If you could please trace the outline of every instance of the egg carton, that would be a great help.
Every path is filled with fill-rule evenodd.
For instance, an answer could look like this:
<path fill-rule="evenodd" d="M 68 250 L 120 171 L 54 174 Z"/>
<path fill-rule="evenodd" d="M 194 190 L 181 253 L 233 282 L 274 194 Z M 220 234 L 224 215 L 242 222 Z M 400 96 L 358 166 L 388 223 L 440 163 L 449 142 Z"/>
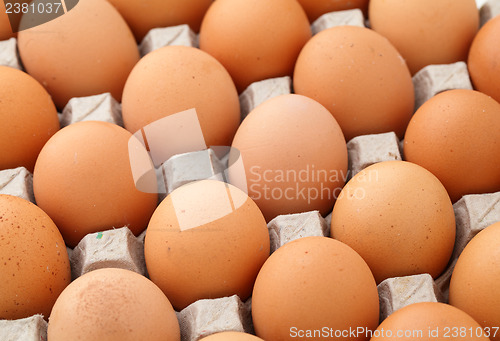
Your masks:
<path fill-rule="evenodd" d="M 5 341 L 47 341 L 47 332 L 48 324 L 42 315 L 35 315 L 27 318 L 15 320 L 0 320 L 0 340 Z"/>
<path fill-rule="evenodd" d="M 139 46 L 141 57 L 159 48 L 172 45 L 180 46 L 197 47 L 199 46 L 199 37 L 192 31 L 188 25 L 179 25 L 176 26 L 160 28 L 156 28 L 149 31 L 143 39 Z"/>
<path fill-rule="evenodd" d="M 454 205 L 457 224 L 457 238 L 455 248 L 447 270 L 435 281 L 427 274 L 387 279 L 378 285 L 381 306 L 381 319 L 407 304 L 425 301 L 447 301 L 447 287 L 457 257 L 473 236 L 490 224 L 500 220 L 500 197 L 500 193 L 465 196 Z M 68 249 L 71 261 L 72 273 L 75 278 L 89 271 L 102 267 L 119 267 L 137 272 L 147 276 L 143 252 L 145 232 L 136 238 L 127 227 L 87 235 L 74 250 Z M 182 340 L 198 340 L 213 333 L 232 330 L 252 333 L 251 316 L 251 299 L 244 303 L 236 296 L 223 298 L 197 301 L 177 314 L 181 328 Z M 186 183 L 222 174 L 223 163 L 208 150 L 174 156 L 158 170 L 165 180 L 163 184 L 166 193 Z M 401 144 L 394 133 L 359 136 L 348 143 L 349 159 L 349 171 L 352 176 L 368 166 L 377 162 L 402 159 Z M 271 241 L 275 249 L 295 239 L 316 235 L 328 235 L 331 222 L 331 214 L 324 219 L 315 211 L 297 214 L 278 216 L 268 224 Z M 468 88 L 470 81 L 465 63 L 448 65 L 432 66 L 422 70 L 413 78 L 420 105 L 435 94 L 453 88 Z M 61 116 L 61 121 L 69 124 L 87 119 L 120 122 L 121 116 L 114 100 L 109 93 L 71 101 Z M 29 318 L 12 321 L 0 321 L 0 340 L 46 340 L 46 322 L 40 314 Z M 285 77 L 259 82 L 251 85 L 241 99 L 242 111 L 248 113 L 266 99 L 292 92 L 291 79 Z M 170 45 L 197 46 L 197 36 L 184 27 L 153 29 L 141 43 L 141 51 L 143 55 L 163 46 Z M 25 169 L 0 171 L 0 192 L 20 196 L 33 202 L 32 175 Z M 334 26 L 347 24 L 364 26 L 364 19 L 355 11 L 342 11 L 346 13 L 329 13 L 312 25 L 315 32 Z M 10 38 L 1 50 L 0 64 L 6 65 L 7 61 L 17 59 L 20 68 L 14 38 Z M 482 20 L 499 13 L 498 2 L 491 0 L 481 8 Z"/>
<path fill-rule="evenodd" d="M 121 104 L 114 99 L 110 93 L 104 93 L 97 95 L 84 97 L 72 98 L 64 108 L 62 113 L 59 118 L 61 127 L 62 128 L 77 122 L 94 120 L 95 121 L 102 121 L 115 124 L 123 127 L 123 123 L 121 111 Z"/>
<path fill-rule="evenodd" d="M 0 194 L 5 194 L 19 197 L 31 202 L 35 204 L 35 199 L 33 191 L 33 175 L 24 167 L 20 167 L 13 169 L 8 169 L 0 171 Z"/>
<path fill-rule="evenodd" d="M 425 67 L 416 73 L 412 78 L 415 90 L 415 111 L 423 105 L 427 100 L 444 91 L 455 89 L 466 89 L 471 90 L 473 89 L 466 63 L 462 62 L 457 62 L 457 63 L 437 65 L 430 65 Z"/>
<path fill-rule="evenodd" d="M 0 65 L 12 67 L 21 70 L 23 70 L 22 64 L 17 50 L 17 38 L 11 38 L 7 40 L 0 41 Z"/>
<path fill-rule="evenodd" d="M 365 27 L 365 19 L 361 10 L 359 9 L 353 9 L 351 10 L 337 11 L 324 14 L 314 21 L 311 26 L 311 30 L 314 35 L 326 29 L 331 28 L 337 26 L 342 26 L 346 25 L 353 26 Z"/>
<path fill-rule="evenodd" d="M 497 0 L 487 0 L 484 4 L 480 9 L 480 23 L 482 27 L 487 21 L 498 15 L 500 15 L 500 2 Z"/>

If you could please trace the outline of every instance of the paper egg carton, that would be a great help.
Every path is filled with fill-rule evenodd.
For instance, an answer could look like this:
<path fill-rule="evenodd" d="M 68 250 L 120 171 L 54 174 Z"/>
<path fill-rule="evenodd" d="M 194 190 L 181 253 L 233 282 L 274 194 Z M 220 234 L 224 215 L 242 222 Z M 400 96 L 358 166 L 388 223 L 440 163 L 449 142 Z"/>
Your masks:
<path fill-rule="evenodd" d="M 378 285 L 380 304 L 381 321 L 396 310 L 413 303 L 422 302 L 447 302 L 450 277 L 457 259 L 467 243 L 481 230 L 500 219 L 500 192 L 496 193 L 465 196 L 453 205 L 455 211 L 457 231 L 455 247 L 447 269 L 435 280 L 427 274 L 386 279 Z M 86 235 L 74 250 L 68 248 L 73 279 L 93 270 L 106 267 L 120 267 L 148 276 L 144 256 L 144 232 L 136 238 L 126 227 Z M 199 300 L 177 313 L 181 331 L 181 341 L 195 341 L 214 333 L 224 331 L 236 331 L 254 333 L 251 318 L 251 298 L 244 303 L 235 295 L 226 298 Z M 227 165 L 210 150 L 176 155 L 158 167 L 159 191 L 164 193 L 160 200 L 176 188 L 188 182 L 209 178 L 224 180 L 223 171 Z M 393 132 L 356 137 L 347 143 L 349 159 L 349 173 L 351 177 L 363 169 L 375 163 L 390 160 L 402 160 L 402 143 Z M 413 77 L 415 89 L 415 110 L 427 100 L 442 91 L 458 88 L 472 89 L 466 63 L 461 62 L 448 65 L 434 65 L 424 68 Z M 272 252 L 286 243 L 296 239 L 311 236 L 330 236 L 331 214 L 324 218 L 316 211 L 275 217 L 268 225 Z M 72 99 L 60 115 L 61 127 L 84 120 L 99 120 L 113 123 L 123 126 L 120 104 L 108 94 Z M 239 96 L 243 118 L 255 107 L 268 99 L 292 92 L 292 81 L 288 76 L 253 83 Z M 198 46 L 198 37 L 185 25 L 151 30 L 140 45 L 141 56 L 168 45 Z M 28 318 L 11 321 L 0 320 L 0 340 L 47 341 L 47 323 L 40 314 Z M 35 203 L 31 172 L 21 167 L 0 172 L 0 193 L 15 195 Z M 312 24 L 313 33 L 338 25 L 350 25 L 365 26 L 365 21 L 360 10 L 351 10 L 325 14 Z M 0 43 L 0 64 L 22 69 L 17 50 L 15 37 Z M 500 13 L 500 3 L 496 0 L 489 0 L 481 9 L 481 24 Z"/>

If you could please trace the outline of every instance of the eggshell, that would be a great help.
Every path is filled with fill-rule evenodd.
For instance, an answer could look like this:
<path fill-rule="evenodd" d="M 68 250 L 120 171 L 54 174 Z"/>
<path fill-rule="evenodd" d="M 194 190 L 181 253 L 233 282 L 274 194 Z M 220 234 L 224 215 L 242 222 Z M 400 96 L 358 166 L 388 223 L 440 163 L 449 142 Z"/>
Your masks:
<path fill-rule="evenodd" d="M 464 312 L 456 308 L 446 304 L 434 302 L 424 302 L 412 304 L 397 311 L 384 320 L 373 334 L 371 341 L 377 341 L 382 340 L 386 341 L 413 340 L 425 341 L 444 340 L 466 340 L 471 341 L 490 340 L 486 336 L 481 327 L 475 320 Z"/>
<path fill-rule="evenodd" d="M 136 188 L 132 174 L 129 156 L 128 143 L 132 135 L 122 127 L 106 122 L 86 121 L 69 125 L 61 130 L 50 139 L 41 151 L 35 167 L 33 181 L 34 193 L 37 203 L 54 221 L 59 228 L 67 244 L 73 248 L 86 234 L 105 230 L 127 226 L 136 236 L 145 229 L 157 203 L 157 194 L 143 193 Z M 151 181 L 156 181 L 153 173 Z"/>
<path fill-rule="evenodd" d="M 486 23 L 477 34 L 470 49 L 468 62 L 469 72 L 473 83 L 476 89 L 492 97 L 498 102 L 500 102 L 500 63 L 497 62 L 500 60 L 500 44 L 498 44 L 498 38 L 500 35 L 500 16 L 497 16 Z"/>
<path fill-rule="evenodd" d="M 145 243 L 145 255 L 147 267 L 151 280 L 161 288 L 176 309 L 180 310 L 200 299 L 219 298 L 236 294 L 244 301 L 250 296 L 256 276 L 260 268 L 269 255 L 270 245 L 266 223 L 256 204 L 242 191 L 231 185 L 212 180 L 204 180 L 179 187 L 162 201 L 153 215 L 147 229 Z"/>
<path fill-rule="evenodd" d="M 500 331 L 497 330 L 500 325 L 500 312 L 498 308 L 500 305 L 500 294 L 498 290 L 498 284 L 500 280 L 500 253 L 498 245 L 500 245 L 500 222 L 497 222 L 482 231 L 472 239 L 462 252 L 454 269 L 450 285 L 450 303 L 460 309 L 466 312 L 482 325 L 486 332 L 490 331 L 490 340 L 495 341 L 500 340 Z"/>
<path fill-rule="evenodd" d="M 324 216 L 329 212 L 347 177 L 347 148 L 342 132 L 336 121 L 324 107 L 312 99 L 303 96 L 290 94 L 276 97 L 265 102 L 253 110 L 243 121 L 234 138 L 231 160 L 240 156 L 244 166 L 244 171 L 234 168 L 229 168 L 229 181 L 245 190 L 261 209 L 267 221 L 281 214 L 300 213 L 318 209 Z"/>
<path fill-rule="evenodd" d="M 71 275 L 69 259 L 63 239 L 56 226 L 46 213 L 33 204 L 23 199 L 13 196 L 0 194 L 0 279 L 0 319 L 19 319 L 29 317 L 36 314 L 42 314 L 47 318 L 58 296 L 71 281 Z"/>
<path fill-rule="evenodd" d="M 445 186 L 453 202 L 459 199 L 466 194 L 473 194 L 495 192 L 500 190 L 500 122 L 500 104 L 488 96 L 476 91 L 468 90 L 450 90 L 435 96 L 427 102 L 417 111 L 409 124 L 405 137 L 404 152 L 406 160 L 419 164 L 433 173 Z"/>
<path fill-rule="evenodd" d="M 314 338 L 305 333 L 315 330 L 326 330 L 332 333 L 361 328 L 372 330 L 377 327 L 379 316 L 379 303 L 377 290 L 373 276 L 363 259 L 349 247 L 335 240 L 324 237 L 307 237 L 287 243 L 271 255 L 259 272 L 252 296 L 252 315 L 256 334 L 264 340 L 320 339 L 316 333 Z M 365 336 L 353 337 L 328 334 L 324 339 L 347 340 L 369 340 Z"/>
<path fill-rule="evenodd" d="M 475 0 L 409 0 L 405 1 L 395 0 L 371 0 L 369 6 L 369 15 L 371 28 L 386 37 L 390 40 L 406 60 L 412 74 L 414 74 L 425 66 L 433 64 L 448 64 L 466 60 L 471 43 L 479 28 L 479 13 Z"/>
<path fill-rule="evenodd" d="M 0 1 L 0 40 L 6 40 L 10 38 L 15 36 L 15 35 L 12 30 L 10 23 L 8 14 L 6 12 L 5 2 L 4 1 Z"/>
<path fill-rule="evenodd" d="M 368 9 L 369 0 L 313 0 L 315 1 L 307 0 L 298 0 L 301 5 L 304 9 L 308 16 L 310 23 L 314 21 L 322 15 L 329 12 L 339 11 L 352 9 L 357 8 L 361 9 L 366 14 Z"/>
<path fill-rule="evenodd" d="M 366 168 L 351 179 L 343 189 L 332 211 L 331 236 L 347 244 L 360 254 L 370 267 L 378 284 L 386 278 L 428 273 L 435 278 L 443 271 L 449 260 L 453 250 L 455 239 L 455 218 L 452 204 L 445 189 L 436 177 L 420 166 L 405 161 L 388 161 L 375 164 Z"/>
<path fill-rule="evenodd" d="M 123 117 L 125 126 L 130 132 L 134 133 L 143 127 L 164 117 L 175 114 L 188 109 L 195 108 L 207 146 L 216 145 L 229 146 L 240 122 L 240 111 L 238 95 L 235 87 L 229 74 L 217 60 L 206 53 L 195 48 L 179 46 L 169 46 L 157 50 L 147 55 L 136 65 L 127 81 L 123 96 Z"/>
<path fill-rule="evenodd" d="M 38 155 L 43 146 L 52 135 L 59 130 L 59 122 L 56 109 L 49 94 L 35 79 L 23 72 L 16 69 L 4 66 L 0 66 L 0 111 L 0 126 L 2 130 L 0 137 L 0 170 L 23 166 L 32 172 Z"/>
<path fill-rule="evenodd" d="M 116 100 L 121 101 L 122 90 L 128 75 L 139 59 L 139 51 L 132 33 L 123 19 L 116 9 L 105 0 L 80 0 L 76 6 L 69 12 L 47 23 L 28 29 L 20 31 L 18 35 L 18 47 L 22 61 L 28 73 L 40 82 L 52 96 L 57 107 L 61 110 L 72 97 L 81 97 L 110 92 Z M 33 19 L 29 14 L 25 14 L 22 19 L 28 21 L 36 18 L 36 11 Z"/>
<path fill-rule="evenodd" d="M 297 56 L 304 45 L 311 36 L 311 32 L 308 19 L 300 4 L 295 0 L 252 0 L 216 0 L 207 12 L 200 28 L 200 48 L 212 55 L 222 63 L 232 76 L 239 92 L 241 92 L 253 82 L 275 77 L 286 76 L 291 76 Z"/>
<path fill-rule="evenodd" d="M 221 333 L 213 334 L 209 336 L 202 339 L 200 340 L 207 341 L 254 341 L 263 340 L 253 335 L 239 332 L 223 332 Z"/>
<path fill-rule="evenodd" d="M 137 41 L 141 41 L 148 31 L 157 27 L 164 27 L 188 24 L 195 33 L 199 31 L 201 23 L 205 13 L 214 0 L 150 0 L 146 1 L 126 0 L 107 0 L 117 9 L 127 22 L 136 37 Z"/>
<path fill-rule="evenodd" d="M 412 80 L 406 64 L 397 51 L 386 39 L 370 29 L 351 26 L 340 26 L 325 30 L 314 36 L 305 46 L 300 54 L 295 67 L 294 80 L 295 93 L 307 96 L 316 100 L 327 108 L 337 120 L 347 140 L 360 135 L 389 132 L 393 131 L 401 138 L 413 112 L 414 102 L 414 92 Z"/>
<path fill-rule="evenodd" d="M 128 270 L 107 268 L 92 271 L 80 277 L 71 283 L 60 295 L 50 316 L 48 328 L 48 339 L 52 341 L 82 340 L 91 341 L 134 341 L 138 340 L 163 341 L 180 341 L 180 330 L 174 309 L 167 298 L 158 287 L 145 277 Z"/>

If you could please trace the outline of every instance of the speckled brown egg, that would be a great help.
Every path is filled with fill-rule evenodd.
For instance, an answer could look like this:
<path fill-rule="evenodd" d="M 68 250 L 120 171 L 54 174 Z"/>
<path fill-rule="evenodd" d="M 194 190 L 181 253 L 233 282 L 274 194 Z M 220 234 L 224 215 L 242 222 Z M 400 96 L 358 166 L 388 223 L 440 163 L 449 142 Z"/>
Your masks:
<path fill-rule="evenodd" d="M 377 289 L 372 273 L 361 257 L 348 246 L 338 241 L 324 237 L 306 237 L 288 243 L 281 247 L 270 256 L 259 273 L 252 296 L 252 314 L 256 335 L 265 340 L 321 340 L 369 340 L 365 335 L 354 336 L 336 333 L 358 328 L 372 330 L 377 327 L 379 319 L 379 302 Z"/>
<path fill-rule="evenodd" d="M 240 160 L 244 166 L 229 168 L 229 181 L 245 191 L 257 204 L 268 221 L 281 214 L 299 213 L 318 209 L 324 216 L 332 209 L 335 199 L 345 182 L 347 175 L 347 148 L 341 129 L 327 109 L 317 102 L 304 96 L 289 94 L 270 99 L 256 108 L 244 119 L 235 136 L 232 146 L 231 163 Z"/>
<path fill-rule="evenodd" d="M 468 62 L 468 66 L 470 75 L 475 88 L 480 91 L 492 97 L 498 102 L 500 102 L 500 63 L 497 61 L 500 60 L 500 44 L 498 44 L 498 38 L 500 35 L 500 16 L 497 15 L 483 26 L 474 39 L 469 53 Z"/>
<path fill-rule="evenodd" d="M 61 294 L 57 300 L 50 316 L 48 328 L 48 339 L 52 341 L 84 340 L 89 341 L 135 341 L 139 340 L 158 341 L 180 341 L 180 329 L 175 312 L 167 297 L 163 294 L 161 290 L 145 277 L 134 272 L 122 269 L 105 268 L 92 271 L 80 277 L 71 283 Z"/>
<path fill-rule="evenodd" d="M 18 45 L 21 58 L 27 72 L 40 82 L 51 95 L 57 107 L 61 110 L 72 97 L 80 97 L 94 95 L 106 92 L 110 92 L 116 100 L 121 101 L 122 90 L 128 75 L 139 59 L 139 52 L 133 35 L 125 21 L 114 7 L 105 0 L 80 0 L 76 6 L 69 12 L 47 23 L 35 27 L 20 31 L 18 35 Z M 25 14 L 22 19 L 28 21 L 38 18 L 35 11 L 35 15 Z M 35 0 L 35 5 L 42 0 Z"/>
<path fill-rule="evenodd" d="M 127 22 L 136 37 L 137 41 L 141 41 L 148 32 L 152 28 L 174 26 L 184 24 L 188 24 L 194 32 L 198 32 L 205 13 L 214 0 L 150 0 L 146 1 L 126 0 L 107 0 L 114 5 Z"/>
<path fill-rule="evenodd" d="M 476 91 L 468 90 L 451 90 L 437 95 L 425 103 L 415 114 L 410 122 L 405 136 L 404 151 L 406 160 L 416 163 L 432 172 L 445 186 L 453 202 L 459 200 L 463 195 L 495 192 L 500 190 L 500 162 L 494 161 L 500 159 L 500 104 L 488 96 Z"/>
<path fill-rule="evenodd" d="M 280 76 L 291 76 L 297 56 L 304 45 L 312 37 L 308 19 L 300 4 L 295 0 L 251 0 L 216 0 L 207 12 L 200 28 L 200 48 L 218 59 L 231 74 L 239 92 L 241 92 L 253 82 Z"/>
<path fill-rule="evenodd" d="M 216 298 L 237 295 L 244 301 L 250 296 L 256 276 L 262 265 L 269 255 L 270 245 L 267 227 L 263 216 L 256 204 L 243 192 L 234 186 L 213 180 L 204 180 L 179 187 L 163 200 L 154 213 L 148 226 L 145 241 L 145 254 L 147 267 L 151 280 L 161 288 L 178 311 L 200 299 Z"/>
<path fill-rule="evenodd" d="M 59 131 L 59 122 L 56 109 L 49 94 L 35 79 L 23 72 L 16 69 L 0 65 L 0 121 L 1 132 L 0 137 L 0 170 L 23 166 L 32 172 L 39 153 L 43 146 L 55 132 Z"/>
<path fill-rule="evenodd" d="M 324 14 L 329 12 L 340 11 L 358 8 L 362 10 L 366 14 L 368 9 L 369 0 L 312 0 L 298 0 L 306 12 L 311 23 Z"/>
<path fill-rule="evenodd" d="M 414 94 L 413 85 L 409 70 L 401 56 L 388 40 L 375 32 L 366 28 L 350 26 L 339 26 L 322 31 L 313 37 L 302 50 L 296 63 L 294 75 L 294 88 L 296 93 L 310 97 L 325 106 L 337 120 L 347 140 L 359 135 L 389 132 L 393 131 L 401 138 L 413 113 L 414 103 Z"/>
<path fill-rule="evenodd" d="M 240 122 L 240 109 L 238 95 L 234 84 L 229 74 L 217 60 L 208 54 L 196 48 L 179 46 L 167 46 L 150 53 L 143 58 L 132 71 L 127 81 L 123 95 L 123 118 L 125 126 L 130 132 L 135 133 L 145 126 L 161 119 L 189 109 L 195 108 L 206 146 L 229 146 Z M 186 133 L 193 136 L 195 133 Z"/>
<path fill-rule="evenodd" d="M 58 296 L 71 281 L 71 275 L 69 259 L 65 244 L 59 231 L 48 215 L 35 205 L 23 199 L 13 196 L 0 194 L 0 279 L 0 319 L 19 319 L 29 317 L 35 314 L 43 314 L 47 319 Z"/>
<path fill-rule="evenodd" d="M 435 278 L 443 271 L 450 258 L 455 243 L 455 218 L 452 204 L 445 188 L 433 174 L 418 165 L 402 161 L 388 161 L 372 165 L 354 176 L 343 189 L 336 202 L 332 215 L 331 236 L 347 244 L 360 254 L 370 267 L 378 284 L 386 278 L 428 273 Z"/>
<path fill-rule="evenodd" d="M 37 203 L 54 221 L 59 228 L 66 242 L 70 247 L 74 247 L 86 234 L 126 226 L 136 235 L 145 229 L 157 204 L 157 194 L 145 193 L 138 190 L 133 176 L 128 145 L 132 135 L 126 130 L 112 123 L 93 121 L 86 121 L 72 124 L 62 129 L 51 138 L 41 151 L 35 166 L 33 182 L 35 196 Z M 149 174 L 150 180 L 156 184 L 155 174 Z"/>
<path fill-rule="evenodd" d="M 396 311 L 380 324 L 376 331 L 373 332 L 371 341 L 390 341 L 413 340 L 425 341 L 446 340 L 489 341 L 489 339 L 478 323 L 470 316 L 464 312 L 452 306 L 446 304 L 434 302 L 423 302 L 409 305 Z"/>
<path fill-rule="evenodd" d="M 466 60 L 470 46 L 479 28 L 479 14 L 475 0 L 409 0 L 405 1 L 395 0 L 371 0 L 369 6 L 369 16 L 372 29 L 389 39 L 406 60 L 412 74 L 414 74 L 427 65 L 436 64 L 447 64 Z"/>
<path fill-rule="evenodd" d="M 484 328 L 485 332 L 489 332 L 490 340 L 495 341 L 500 341 L 500 332 L 498 328 L 500 325 L 500 312 L 498 308 L 500 305 L 500 294 L 498 290 L 498 284 L 500 280 L 500 251 L 498 246 L 500 245 L 500 221 L 484 229 L 469 242 L 461 254 L 453 271 L 450 286 L 450 304 L 451 304 L 471 315 Z"/>

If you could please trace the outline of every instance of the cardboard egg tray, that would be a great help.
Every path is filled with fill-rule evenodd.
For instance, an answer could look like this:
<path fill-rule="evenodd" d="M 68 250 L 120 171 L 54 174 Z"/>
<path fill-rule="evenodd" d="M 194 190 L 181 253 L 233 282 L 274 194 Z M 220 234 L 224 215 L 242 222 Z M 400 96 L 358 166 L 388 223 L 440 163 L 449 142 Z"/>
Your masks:
<path fill-rule="evenodd" d="M 437 280 L 426 274 L 386 279 L 378 285 L 381 321 L 397 309 L 418 302 L 447 302 L 449 283 L 454 266 L 461 252 L 472 238 L 484 228 L 500 220 L 500 192 L 477 195 L 466 195 L 453 205 L 457 231 L 454 251 L 446 269 Z M 145 231 L 137 237 L 126 227 L 86 235 L 74 249 L 68 249 L 73 279 L 95 269 L 110 267 L 127 269 L 148 277 L 144 254 L 144 243 Z M 237 295 L 223 298 L 199 300 L 177 313 L 181 331 L 181 341 L 195 341 L 212 334 L 223 331 L 236 331 L 253 333 L 251 314 L 251 298 L 243 303 Z M 224 181 L 224 171 L 227 167 L 227 159 L 219 159 L 211 149 L 204 151 L 175 155 L 158 168 L 160 201 L 173 190 L 189 182 L 210 178 Z M 349 174 L 352 176 L 374 163 L 392 160 L 402 160 L 402 143 L 393 132 L 381 134 L 358 136 L 347 143 L 349 159 Z M 415 109 L 440 92 L 453 89 L 473 89 L 465 63 L 460 62 L 448 65 L 431 65 L 418 72 L 413 78 L 415 90 Z M 329 236 L 331 216 L 323 217 L 317 211 L 277 216 L 268 223 L 268 227 L 272 253 L 281 246 L 295 239 L 311 236 Z M 84 120 L 100 120 L 123 126 L 120 104 L 107 93 L 101 95 L 71 99 L 60 115 L 61 127 Z M 253 83 L 239 96 L 243 118 L 254 108 L 269 98 L 292 92 L 292 81 L 288 76 Z M 28 318 L 10 321 L 0 319 L 0 340 L 47 341 L 47 323 L 40 314 Z M 139 46 L 142 56 L 165 45 L 197 46 L 198 38 L 186 25 L 172 27 L 152 29 Z M 31 173 L 24 167 L 0 171 L 0 194 L 15 195 L 35 203 Z M 313 33 L 338 25 L 366 25 L 361 10 L 350 10 L 325 14 L 312 24 Z M 0 64 L 22 69 L 16 49 L 16 38 L 0 42 Z M 485 3 L 480 12 L 482 24 L 500 12 L 500 1 L 493 0 Z"/>

